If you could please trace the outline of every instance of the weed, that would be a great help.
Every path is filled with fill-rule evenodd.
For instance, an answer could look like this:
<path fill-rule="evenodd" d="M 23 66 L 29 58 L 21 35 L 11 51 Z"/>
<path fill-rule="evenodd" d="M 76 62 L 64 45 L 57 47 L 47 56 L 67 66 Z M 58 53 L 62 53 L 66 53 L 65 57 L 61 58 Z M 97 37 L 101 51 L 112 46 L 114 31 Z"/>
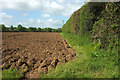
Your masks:
<path fill-rule="evenodd" d="M 59 65 L 57 66 L 55 70 L 53 70 L 47 74 L 43 74 L 42 78 L 117 78 L 118 76 L 118 65 L 115 65 L 117 61 L 117 57 L 115 55 L 114 59 L 111 57 L 114 57 L 109 55 L 111 51 L 107 51 L 106 49 L 106 51 L 102 49 L 100 49 L 100 42 L 99 44 L 91 42 L 89 38 L 90 37 L 84 36 L 85 37 L 80 37 L 76 35 L 70 34 L 66 34 L 60 33 L 62 36 L 72 48 L 74 48 L 76 51 L 77 58 L 65 64 Z"/>
<path fill-rule="evenodd" d="M 22 77 L 22 72 L 16 68 L 13 69 L 9 68 L 10 69 L 4 70 L 2 72 L 2 78 L 10 78 L 8 79 L 13 78 L 18 78 Z"/>

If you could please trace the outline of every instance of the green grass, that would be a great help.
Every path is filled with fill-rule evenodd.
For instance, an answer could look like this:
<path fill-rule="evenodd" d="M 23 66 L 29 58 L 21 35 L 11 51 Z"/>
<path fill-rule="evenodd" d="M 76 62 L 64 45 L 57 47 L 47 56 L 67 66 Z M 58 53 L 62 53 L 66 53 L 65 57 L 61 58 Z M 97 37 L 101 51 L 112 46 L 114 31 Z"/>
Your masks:
<path fill-rule="evenodd" d="M 55 70 L 49 71 L 49 73 L 48 74 L 44 74 L 43 73 L 42 78 L 117 78 L 118 76 L 118 70 L 117 55 L 113 54 L 115 53 L 109 53 L 113 51 L 107 50 L 99 49 L 100 45 L 100 43 L 94 43 L 90 41 L 89 37 L 86 36 L 82 37 L 84 36 L 79 37 L 76 35 L 70 34 L 66 34 L 60 33 L 62 36 L 72 48 L 76 50 L 76 52 L 77 58 L 73 60 L 70 61 L 70 62 L 60 65 L 57 66 Z"/>
<path fill-rule="evenodd" d="M 17 69 L 18 68 L 13 69 L 9 68 L 10 69 L 4 70 L 2 72 L 2 78 L 7 78 L 8 79 L 15 78 L 19 78 L 23 76 L 22 73 L 23 72 Z"/>

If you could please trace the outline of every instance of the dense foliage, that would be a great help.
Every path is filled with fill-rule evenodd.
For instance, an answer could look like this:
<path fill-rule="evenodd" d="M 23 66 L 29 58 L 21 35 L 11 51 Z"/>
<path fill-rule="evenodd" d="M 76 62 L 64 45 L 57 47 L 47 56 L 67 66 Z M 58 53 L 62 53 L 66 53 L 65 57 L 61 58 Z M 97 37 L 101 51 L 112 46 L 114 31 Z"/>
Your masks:
<path fill-rule="evenodd" d="M 86 3 L 83 7 L 82 5 L 82 8 L 73 13 L 69 20 L 66 23 L 63 27 L 63 29 L 62 27 L 63 33 L 70 33 L 80 35 L 78 36 L 86 35 L 90 36 L 93 41 L 101 43 L 100 48 L 104 48 L 105 49 L 109 48 L 109 46 L 115 47 L 115 49 L 118 45 L 118 35 L 120 31 L 120 2 L 105 2 L 107 3 L 103 2 L 96 2 L 98 3 L 92 2 L 88 2 L 90 3 Z"/>
<path fill-rule="evenodd" d="M 60 28 L 56 29 L 50 28 L 42 28 L 30 27 L 28 28 L 24 27 L 20 24 L 19 23 L 18 27 L 13 27 L 13 25 L 9 26 L 11 27 L 6 27 L 3 23 L 1 26 L 0 24 L 0 31 L 5 32 L 62 32 L 62 29 Z"/>
<path fill-rule="evenodd" d="M 71 17 L 67 22 L 67 23 L 63 25 L 62 30 L 64 33 L 70 33 L 71 31 L 70 27 Z"/>

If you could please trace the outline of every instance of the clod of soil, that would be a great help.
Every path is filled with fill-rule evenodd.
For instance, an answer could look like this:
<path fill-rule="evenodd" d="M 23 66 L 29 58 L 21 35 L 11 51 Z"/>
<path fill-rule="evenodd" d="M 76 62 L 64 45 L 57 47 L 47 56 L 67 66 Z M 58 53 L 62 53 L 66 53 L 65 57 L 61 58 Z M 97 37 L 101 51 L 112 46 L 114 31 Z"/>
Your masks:
<path fill-rule="evenodd" d="M 25 33 L 2 33 L 2 65 L 2 69 L 7 69 L 12 68 L 12 69 L 16 67 L 24 71 L 23 74 L 24 75 L 23 78 L 40 78 L 41 74 L 42 73 L 43 73 L 47 74 L 49 70 L 54 70 L 57 65 L 65 63 L 72 59 L 74 59 L 76 55 L 74 50 L 70 48 L 70 47 L 67 43 L 61 36 L 59 33 L 27 33 L 23 32 Z"/>

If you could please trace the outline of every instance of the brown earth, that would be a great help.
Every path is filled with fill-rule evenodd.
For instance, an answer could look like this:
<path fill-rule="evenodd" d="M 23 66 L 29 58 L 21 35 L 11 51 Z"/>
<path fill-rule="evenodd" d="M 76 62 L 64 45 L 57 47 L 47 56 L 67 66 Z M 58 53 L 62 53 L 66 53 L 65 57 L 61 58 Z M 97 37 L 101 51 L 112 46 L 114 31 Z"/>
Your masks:
<path fill-rule="evenodd" d="M 65 63 L 72 59 L 76 57 L 75 51 L 70 48 L 65 41 L 61 36 L 59 33 L 41 33 L 37 32 L 29 33 L 24 33 L 20 32 L 22 33 L 3 33 L 2 36 L 2 69 L 7 69 L 12 68 L 12 69 L 16 67 L 20 70 L 23 71 L 23 77 L 21 78 L 38 78 L 40 77 L 42 72 L 44 72 L 46 75 L 48 72 L 48 71 L 53 69 L 59 64 Z"/>

